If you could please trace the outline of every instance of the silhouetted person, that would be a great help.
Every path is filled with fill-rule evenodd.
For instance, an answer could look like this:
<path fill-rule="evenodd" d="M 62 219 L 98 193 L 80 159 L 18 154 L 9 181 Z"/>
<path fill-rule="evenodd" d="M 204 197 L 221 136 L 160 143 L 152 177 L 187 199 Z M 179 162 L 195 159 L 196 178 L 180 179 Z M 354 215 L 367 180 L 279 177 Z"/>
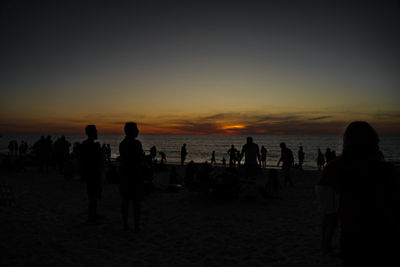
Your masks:
<path fill-rule="evenodd" d="M 154 162 L 157 154 L 157 151 L 156 146 L 152 146 L 150 149 L 150 154 L 152 161 L 153 162 Z"/>
<path fill-rule="evenodd" d="M 233 144 L 232 144 L 230 149 L 226 152 L 229 154 L 229 167 L 235 167 L 236 159 L 236 155 L 237 151 Z"/>
<path fill-rule="evenodd" d="M 299 167 L 301 170 L 304 162 L 305 154 L 303 150 L 303 148 L 304 147 L 300 146 L 298 152 Z"/>
<path fill-rule="evenodd" d="M 104 161 L 107 161 L 107 148 L 106 144 L 102 144 L 101 147 L 103 157 Z"/>
<path fill-rule="evenodd" d="M 222 166 L 225 167 L 226 165 L 226 160 L 224 156 L 222 159 Z"/>
<path fill-rule="evenodd" d="M 241 165 L 241 161 L 242 157 L 241 156 L 241 152 L 240 150 L 236 150 L 236 158 L 235 156 L 236 161 L 236 165 L 239 166 Z"/>
<path fill-rule="evenodd" d="M 97 206 L 97 201 L 101 199 L 102 187 L 101 175 L 101 171 L 103 160 L 101 148 L 99 143 L 95 142 L 97 138 L 97 130 L 95 125 L 88 125 L 85 129 L 86 134 L 88 138 L 80 144 L 79 152 L 79 156 L 81 164 L 81 171 L 82 179 L 86 181 L 87 187 L 87 194 L 89 199 L 88 212 L 88 221 L 93 222 L 98 219 Z"/>
<path fill-rule="evenodd" d="M 107 144 L 106 147 L 107 147 L 106 154 L 106 159 L 110 164 L 111 160 L 111 148 L 110 144 Z"/>
<path fill-rule="evenodd" d="M 332 206 L 335 192 L 339 194 L 339 206 L 338 210 L 341 228 L 340 235 L 340 243 L 343 266 L 400 266 L 400 261 L 398 255 L 398 243 L 400 236 L 400 205 L 398 177 L 393 166 L 383 160 L 379 147 L 379 138 L 374 129 L 367 122 L 357 121 L 348 125 L 343 138 L 343 155 L 333 160 L 325 167 L 317 184 L 317 189 L 322 186 L 324 195 L 320 198 L 324 200 L 323 206 Z M 325 237 L 330 241 L 334 226 L 336 222 L 336 217 L 325 214 L 322 228 L 329 232 Z"/>
<path fill-rule="evenodd" d="M 120 183 L 120 187 L 122 198 L 122 210 L 123 226 L 125 231 L 129 229 L 128 222 L 128 214 L 129 204 L 132 200 L 134 208 L 134 226 L 135 232 L 140 231 L 141 202 L 144 197 L 144 167 L 145 155 L 140 141 L 136 139 L 139 133 L 136 122 L 127 122 L 124 129 L 126 135 L 123 141 L 120 143 L 119 148 L 120 154 L 122 175 Z"/>
<path fill-rule="evenodd" d="M 8 145 L 8 147 L 10 155 L 13 155 L 14 153 L 14 142 L 15 141 L 11 140 Z"/>
<path fill-rule="evenodd" d="M 161 157 L 160 164 L 166 164 L 167 162 L 166 156 L 165 152 L 161 152 L 163 151 L 159 152 L 159 153 Z"/>
<path fill-rule="evenodd" d="M 35 152 L 35 154 L 39 162 L 40 167 L 40 171 L 43 172 L 46 170 L 48 170 L 48 159 L 47 161 L 48 156 L 47 153 L 48 153 L 47 149 L 46 140 L 44 136 L 40 136 L 42 137 L 34 144 L 33 148 Z"/>
<path fill-rule="evenodd" d="M 240 159 L 242 159 L 244 155 L 245 157 L 245 172 L 246 178 L 257 175 L 259 171 L 259 164 L 261 160 L 260 157 L 259 148 L 257 144 L 253 143 L 253 141 L 252 137 L 247 137 L 247 139 L 246 143 L 242 148 L 241 154 L 240 155 Z"/>
<path fill-rule="evenodd" d="M 327 148 L 325 154 L 326 163 L 329 163 L 334 157 L 330 148 Z"/>
<path fill-rule="evenodd" d="M 262 168 L 266 168 L 267 151 L 267 150 L 263 145 L 261 148 L 261 162 Z"/>
<path fill-rule="evenodd" d="M 212 151 L 211 161 L 211 165 L 214 164 L 216 164 L 215 153 L 215 151 Z"/>
<path fill-rule="evenodd" d="M 65 136 L 61 136 L 61 137 L 57 139 L 54 143 L 55 155 L 57 165 L 60 173 L 62 173 L 64 170 L 64 165 L 67 160 L 68 160 L 69 156 L 69 148 L 71 144 L 66 140 Z"/>
<path fill-rule="evenodd" d="M 18 142 L 14 140 L 13 140 L 9 142 L 8 148 L 10 152 L 10 155 L 17 155 L 18 153 Z"/>
<path fill-rule="evenodd" d="M 28 148 L 28 144 L 23 140 L 22 139 L 21 144 L 19 148 L 19 154 L 22 156 L 26 156 L 27 154 Z"/>
<path fill-rule="evenodd" d="M 278 167 L 281 161 L 283 163 L 282 168 L 284 175 L 284 185 L 287 186 L 285 185 L 289 184 L 293 186 L 293 181 L 292 181 L 290 173 L 291 169 L 294 165 L 294 159 L 292 151 L 288 148 L 287 148 L 285 143 L 283 142 L 281 143 L 280 144 L 281 152 L 281 156 L 278 162 Z"/>
<path fill-rule="evenodd" d="M 45 140 L 42 144 L 43 155 L 44 159 L 44 168 L 45 172 L 48 172 L 49 168 L 50 165 L 52 161 L 53 147 L 53 142 L 51 136 L 47 136 Z"/>
<path fill-rule="evenodd" d="M 187 152 L 186 148 L 186 144 L 183 144 L 182 148 L 181 149 L 181 164 L 183 167 L 184 163 L 184 162 L 186 158 Z"/>
<path fill-rule="evenodd" d="M 324 167 L 325 161 L 324 155 L 323 154 L 319 148 L 318 149 L 317 162 L 318 170 L 320 170 Z"/>

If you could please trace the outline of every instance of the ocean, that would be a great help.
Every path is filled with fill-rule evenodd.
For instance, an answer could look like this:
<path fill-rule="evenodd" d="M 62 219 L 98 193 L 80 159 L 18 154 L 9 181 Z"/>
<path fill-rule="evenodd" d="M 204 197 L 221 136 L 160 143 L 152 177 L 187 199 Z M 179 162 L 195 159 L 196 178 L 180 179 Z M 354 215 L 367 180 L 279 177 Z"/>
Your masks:
<path fill-rule="evenodd" d="M 206 161 L 210 162 L 212 151 L 215 149 L 217 164 L 221 164 L 224 156 L 228 163 L 229 157 L 228 150 L 232 144 L 239 150 L 246 142 L 247 135 L 140 135 L 138 138 L 142 143 L 145 153 L 148 154 L 151 147 L 155 145 L 158 152 L 163 151 L 167 157 L 167 163 L 180 163 L 180 151 L 182 144 L 186 143 L 188 153 L 186 162 L 192 160 L 197 163 Z M 271 167 L 276 166 L 280 156 L 280 142 L 284 142 L 293 152 L 296 164 L 298 162 L 297 153 L 299 146 L 303 146 L 305 154 L 304 169 L 316 169 L 317 150 L 319 147 L 324 154 L 327 147 L 336 151 L 337 155 L 341 154 L 342 146 L 342 135 L 252 135 L 254 142 L 260 146 L 264 145 L 267 150 L 267 166 Z M 384 135 L 380 137 L 380 147 L 387 161 L 400 162 L 400 135 Z M 15 140 L 19 142 L 24 139 L 30 146 L 41 137 L 39 134 L 3 134 L 0 138 L 0 153 L 7 153 L 7 147 L 10 140 Z M 118 147 L 124 136 L 122 135 L 99 135 L 98 143 L 110 144 L 112 152 L 112 158 L 116 158 L 119 154 Z M 71 135 L 65 134 L 66 138 L 71 144 L 85 140 L 85 135 Z M 61 135 L 52 135 L 53 142 Z M 159 154 L 156 158 L 160 159 Z"/>

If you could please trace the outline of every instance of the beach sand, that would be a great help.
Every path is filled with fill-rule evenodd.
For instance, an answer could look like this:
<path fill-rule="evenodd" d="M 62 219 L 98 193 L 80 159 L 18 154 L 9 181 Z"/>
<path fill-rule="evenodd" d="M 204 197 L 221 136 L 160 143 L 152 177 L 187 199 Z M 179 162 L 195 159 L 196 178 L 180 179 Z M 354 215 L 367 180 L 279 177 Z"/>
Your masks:
<path fill-rule="evenodd" d="M 104 184 L 102 199 L 99 205 L 99 213 L 105 217 L 97 223 L 86 223 L 87 215 L 86 185 L 77 178 L 66 182 L 62 176 L 53 172 L 49 174 L 40 174 L 33 169 L 22 172 L 3 172 L 1 182 L 6 184 L 14 190 L 16 204 L 6 207 L 0 207 L 0 266 L 253 266 L 341 266 L 338 256 L 323 255 L 320 249 L 320 231 L 321 216 L 314 191 L 314 185 L 319 174 L 317 171 L 307 171 L 293 170 L 294 187 L 283 187 L 280 199 L 270 199 L 260 198 L 252 201 L 245 198 L 233 200 L 220 199 L 214 196 L 183 190 L 177 193 L 169 193 L 164 190 L 168 177 L 168 173 L 155 173 L 155 183 L 159 189 L 149 195 L 143 203 L 141 232 L 137 233 L 122 230 L 120 211 L 120 198 L 118 184 Z"/>

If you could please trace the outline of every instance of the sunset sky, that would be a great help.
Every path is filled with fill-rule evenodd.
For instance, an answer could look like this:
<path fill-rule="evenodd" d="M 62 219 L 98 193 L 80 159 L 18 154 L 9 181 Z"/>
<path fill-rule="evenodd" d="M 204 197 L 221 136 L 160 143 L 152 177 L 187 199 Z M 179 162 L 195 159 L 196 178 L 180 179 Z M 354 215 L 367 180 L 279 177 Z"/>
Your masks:
<path fill-rule="evenodd" d="M 345 125 L 354 120 L 367 120 L 382 133 L 400 133 L 400 7 L 397 1 L 350 2 L 326 1 L 243 1 L 6 1 L 1 4 L 0 97 L 0 132 L 81 133 L 86 124 L 97 124 L 100 133 L 121 133 L 125 121 L 137 121 L 142 133 L 238 134 L 243 133 L 301 134 L 341 133 Z"/>

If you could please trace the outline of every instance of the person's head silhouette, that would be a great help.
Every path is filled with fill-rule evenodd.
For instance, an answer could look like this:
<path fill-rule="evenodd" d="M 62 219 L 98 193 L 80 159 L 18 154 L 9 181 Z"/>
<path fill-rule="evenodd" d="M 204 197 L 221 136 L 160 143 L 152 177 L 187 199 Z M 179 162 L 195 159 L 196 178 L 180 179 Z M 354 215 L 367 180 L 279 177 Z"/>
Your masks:
<path fill-rule="evenodd" d="M 124 129 L 125 133 L 127 136 L 136 138 L 138 136 L 139 132 L 139 130 L 136 123 L 134 122 L 127 122 L 125 125 Z"/>
<path fill-rule="evenodd" d="M 88 137 L 88 139 L 96 140 L 97 138 L 97 130 L 95 125 L 87 125 L 85 128 L 85 132 Z"/>
<path fill-rule="evenodd" d="M 280 144 L 280 148 L 282 149 L 286 148 L 286 144 L 283 142 L 281 143 Z"/>
<path fill-rule="evenodd" d="M 252 137 L 247 137 L 247 144 L 249 144 L 253 143 L 253 141 Z"/>
<path fill-rule="evenodd" d="M 379 139 L 378 135 L 374 129 L 366 122 L 362 121 L 356 121 L 349 124 L 344 134 L 343 139 L 343 155 L 348 157 L 362 159 L 370 158 L 371 156 L 375 156 L 380 155 L 379 148 Z"/>

